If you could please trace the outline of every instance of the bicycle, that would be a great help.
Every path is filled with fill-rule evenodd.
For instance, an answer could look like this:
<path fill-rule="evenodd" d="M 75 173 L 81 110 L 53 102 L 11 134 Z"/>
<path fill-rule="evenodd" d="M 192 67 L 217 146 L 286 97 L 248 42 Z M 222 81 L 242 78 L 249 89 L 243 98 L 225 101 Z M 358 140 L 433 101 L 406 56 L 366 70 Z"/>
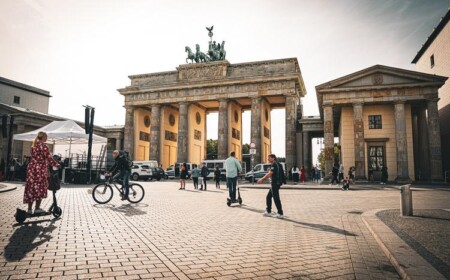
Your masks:
<path fill-rule="evenodd" d="M 105 204 L 109 202 L 112 198 L 114 193 L 112 186 L 114 186 L 119 192 L 122 197 L 124 193 L 123 185 L 120 189 L 115 183 L 123 184 L 119 181 L 114 180 L 112 176 L 105 176 L 105 182 L 101 183 L 97 185 L 93 188 L 92 194 L 94 201 L 100 204 Z M 139 203 L 143 199 L 145 194 L 144 189 L 140 184 L 135 183 L 131 183 L 129 186 L 129 194 L 127 200 L 131 203 Z"/>

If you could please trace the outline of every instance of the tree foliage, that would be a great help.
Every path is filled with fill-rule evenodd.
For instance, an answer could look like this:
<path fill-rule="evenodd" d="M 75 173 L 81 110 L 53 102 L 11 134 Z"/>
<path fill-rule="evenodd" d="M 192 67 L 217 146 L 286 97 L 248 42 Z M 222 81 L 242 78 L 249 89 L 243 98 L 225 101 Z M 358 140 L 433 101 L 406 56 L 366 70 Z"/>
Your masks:
<path fill-rule="evenodd" d="M 340 158 L 340 151 L 341 147 L 340 144 L 335 143 L 333 149 L 333 163 L 334 165 L 339 164 Z M 324 153 L 325 149 L 319 153 L 317 160 L 319 161 L 320 169 L 324 170 L 325 166 L 325 155 Z"/>
<path fill-rule="evenodd" d="M 207 159 L 217 159 L 218 151 L 218 140 L 208 139 L 206 145 L 206 151 L 207 155 L 206 156 Z"/>
<path fill-rule="evenodd" d="M 243 143 L 242 150 L 242 154 L 249 154 L 249 151 L 250 147 L 248 143 L 244 144 Z"/>

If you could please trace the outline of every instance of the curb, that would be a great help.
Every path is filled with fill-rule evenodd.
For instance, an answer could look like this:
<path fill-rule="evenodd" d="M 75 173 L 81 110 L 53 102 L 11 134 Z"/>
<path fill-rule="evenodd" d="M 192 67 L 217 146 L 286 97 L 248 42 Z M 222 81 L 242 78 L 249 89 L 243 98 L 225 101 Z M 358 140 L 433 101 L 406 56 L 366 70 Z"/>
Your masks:
<path fill-rule="evenodd" d="M 424 259 L 376 216 L 376 213 L 387 209 L 376 209 L 370 211 L 364 212 L 362 216 L 363 221 L 375 239 L 382 250 L 388 258 L 391 263 L 395 268 L 403 280 L 404 279 L 446 279 L 443 275 L 438 272 L 435 268 Z"/>
<path fill-rule="evenodd" d="M 11 191 L 17 189 L 17 186 L 16 185 L 6 184 L 0 184 L 0 187 L 4 187 L 2 188 L 0 188 L 0 193 Z"/>

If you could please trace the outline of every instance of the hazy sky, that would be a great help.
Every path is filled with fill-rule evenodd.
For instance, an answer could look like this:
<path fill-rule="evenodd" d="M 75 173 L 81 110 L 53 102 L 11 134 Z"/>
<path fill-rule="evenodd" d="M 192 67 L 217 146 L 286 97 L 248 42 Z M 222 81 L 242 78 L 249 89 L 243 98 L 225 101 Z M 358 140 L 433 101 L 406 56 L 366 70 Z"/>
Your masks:
<path fill-rule="evenodd" d="M 83 121 L 84 111 L 81 105 L 88 104 L 96 108 L 95 124 L 104 126 L 124 123 L 123 97 L 116 90 L 130 84 L 129 75 L 175 70 L 178 65 L 185 63 L 184 46 L 194 47 L 197 42 L 206 51 L 208 39 L 205 27 L 214 25 L 214 39 L 218 41 L 226 40 L 227 59 L 231 64 L 294 57 L 298 59 L 308 94 L 303 100 L 305 115 L 318 115 L 315 86 L 353 72 L 378 64 L 408 69 L 415 69 L 411 62 L 417 52 L 450 7 L 450 0 L 352 0 L 275 0 L 197 1 L 75 0 L 0 0 L 0 76 L 50 91 L 50 114 Z M 280 141 L 273 135 L 284 135 L 284 119 L 277 125 L 279 119 L 284 118 L 284 110 L 277 110 L 274 114 L 272 137 L 275 141 Z M 243 130 L 244 143 L 249 141 L 249 112 L 246 117 L 248 123 Z M 273 145 L 273 152 L 284 156 L 284 144 Z M 208 137 L 217 137 L 216 129 L 209 129 Z"/>

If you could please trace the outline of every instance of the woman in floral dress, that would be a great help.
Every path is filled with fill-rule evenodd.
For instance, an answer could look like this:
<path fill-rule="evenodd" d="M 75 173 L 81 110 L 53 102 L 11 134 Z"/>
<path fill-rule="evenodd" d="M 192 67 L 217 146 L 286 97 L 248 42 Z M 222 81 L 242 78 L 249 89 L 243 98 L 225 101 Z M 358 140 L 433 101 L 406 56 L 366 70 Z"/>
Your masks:
<path fill-rule="evenodd" d="M 47 197 L 48 179 L 48 171 L 47 164 L 49 163 L 55 167 L 60 165 L 53 159 L 45 142 L 47 141 L 47 134 L 44 132 L 39 132 L 38 135 L 33 142 L 31 150 L 31 159 L 28 165 L 27 169 L 25 189 L 23 202 L 28 205 L 28 209 L 27 213 L 31 214 L 33 202 L 36 201 L 35 213 L 39 213 L 46 212 L 40 208 L 41 200 Z"/>

